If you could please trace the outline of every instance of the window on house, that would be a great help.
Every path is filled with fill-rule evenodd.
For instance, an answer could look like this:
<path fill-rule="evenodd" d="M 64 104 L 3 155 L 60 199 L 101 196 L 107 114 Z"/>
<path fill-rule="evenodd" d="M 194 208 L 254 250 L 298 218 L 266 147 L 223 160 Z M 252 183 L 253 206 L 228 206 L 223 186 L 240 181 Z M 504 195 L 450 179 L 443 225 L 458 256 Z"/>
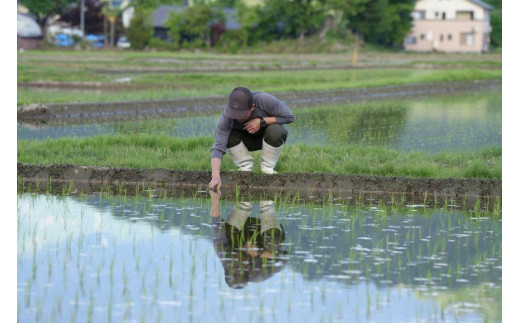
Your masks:
<path fill-rule="evenodd" d="M 442 19 L 445 20 L 446 20 L 446 14 L 444 11 L 442 14 Z"/>
<path fill-rule="evenodd" d="M 417 42 L 417 40 L 415 36 L 409 36 L 411 37 L 407 37 L 406 42 L 408 44 L 416 44 Z"/>
<path fill-rule="evenodd" d="M 461 33 L 460 41 L 460 45 L 463 46 L 472 47 L 474 44 L 474 34 L 472 33 Z"/>
<path fill-rule="evenodd" d="M 444 36 L 442 33 L 440 36 L 440 41 L 442 42 L 444 40 Z"/>
<path fill-rule="evenodd" d="M 452 35 L 450 34 L 447 35 L 447 40 L 450 41 L 452 40 Z"/>
<path fill-rule="evenodd" d="M 456 19 L 459 20 L 465 20 L 463 21 L 473 20 L 474 18 L 473 11 L 456 11 Z"/>
<path fill-rule="evenodd" d="M 414 20 L 424 20 L 426 12 L 423 10 L 417 10 L 412 12 L 412 16 Z"/>
<path fill-rule="evenodd" d="M 435 17 L 438 18 L 439 17 L 439 13 L 437 10 L 435 13 Z"/>
<path fill-rule="evenodd" d="M 420 37 L 421 40 L 424 40 L 425 36 L 424 34 L 421 34 Z"/>

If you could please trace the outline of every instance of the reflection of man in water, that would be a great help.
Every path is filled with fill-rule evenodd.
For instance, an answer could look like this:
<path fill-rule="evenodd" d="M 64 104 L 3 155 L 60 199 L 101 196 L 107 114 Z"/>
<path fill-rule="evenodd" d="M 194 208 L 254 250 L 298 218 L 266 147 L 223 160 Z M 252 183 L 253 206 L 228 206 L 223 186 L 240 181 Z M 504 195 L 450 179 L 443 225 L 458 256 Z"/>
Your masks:
<path fill-rule="evenodd" d="M 283 242 L 285 233 L 274 210 L 273 201 L 260 201 L 260 219 L 250 216 L 253 205 L 249 202 L 238 202 L 224 222 L 220 217 L 219 205 L 220 193 L 210 190 L 211 200 L 211 209 L 210 214 L 212 219 L 214 249 L 224 267 L 226 283 L 231 287 L 237 289 L 244 288 L 248 282 L 259 282 L 264 281 L 283 269 L 286 261 L 287 252 L 280 250 L 280 243 Z"/>

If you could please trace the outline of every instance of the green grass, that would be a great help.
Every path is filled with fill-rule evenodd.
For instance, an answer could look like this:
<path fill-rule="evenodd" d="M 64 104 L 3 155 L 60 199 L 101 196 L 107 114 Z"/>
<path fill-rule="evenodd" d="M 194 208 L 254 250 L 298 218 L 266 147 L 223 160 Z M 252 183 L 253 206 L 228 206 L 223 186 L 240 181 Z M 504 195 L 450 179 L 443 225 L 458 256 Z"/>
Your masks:
<path fill-rule="evenodd" d="M 313 173 L 359 174 L 387 176 L 423 177 L 440 178 L 489 178 L 500 179 L 502 175 L 502 147 L 492 147 L 479 152 L 444 152 L 436 154 L 428 154 L 420 152 L 404 153 L 380 147 L 349 146 L 335 147 L 323 147 L 316 145 L 288 145 L 283 149 L 281 158 L 276 168 L 279 172 L 288 173 L 302 172 Z M 18 162 L 34 164 L 71 164 L 91 166 L 128 167 L 143 168 L 163 168 L 181 170 L 193 170 L 210 171 L 210 151 L 214 138 L 205 137 L 182 139 L 161 135 L 117 135 L 115 136 L 100 136 L 80 139 L 74 138 L 40 141 L 18 141 Z M 231 170 L 236 169 L 228 156 L 224 156 L 222 170 Z M 256 167 L 258 172 L 259 153 L 255 151 Z"/>
<path fill-rule="evenodd" d="M 502 70 L 482 70 L 474 69 L 441 70 L 443 69 L 429 70 L 399 69 L 339 70 L 270 71 L 244 72 L 208 73 L 172 73 L 120 75 L 111 76 L 112 80 L 108 80 L 107 76 L 88 72 L 76 72 L 72 70 L 61 73 L 51 70 L 42 74 L 33 71 L 27 78 L 36 81 L 40 80 L 63 81 L 92 81 L 109 83 L 120 77 L 131 77 L 131 83 L 149 85 L 149 89 L 126 91 L 90 91 L 82 92 L 67 90 L 52 91 L 27 88 L 19 88 L 17 104 L 22 105 L 32 103 L 87 102 L 149 100 L 166 99 L 182 97 L 197 97 L 215 95 L 227 95 L 231 89 L 239 85 L 255 90 L 272 92 L 334 90 L 347 88 L 370 87 L 407 84 L 411 83 L 465 81 L 492 79 L 498 79 L 502 77 Z M 19 76 L 19 81 L 24 79 Z"/>
<path fill-rule="evenodd" d="M 490 70 L 486 68 L 501 66 L 501 56 L 494 54 L 477 55 L 455 54 L 427 54 L 359 49 L 358 66 L 369 65 L 374 66 L 399 65 L 403 68 L 347 70 L 334 68 L 352 64 L 352 48 L 343 52 L 332 54 L 321 53 L 305 54 L 219 54 L 207 52 L 196 53 L 189 51 L 178 52 L 94 51 L 30 51 L 17 54 L 17 82 L 93 82 L 110 85 L 120 78 L 130 78 L 130 84 L 146 86 L 141 90 L 126 90 L 122 91 L 104 90 L 80 92 L 66 89 L 58 90 L 45 90 L 30 88 L 19 88 L 17 106 L 32 103 L 88 102 L 164 99 L 183 97 L 196 97 L 212 95 L 227 95 L 231 89 L 239 85 L 268 92 L 321 90 L 406 84 L 420 82 L 465 81 L 502 78 L 501 70 Z M 255 71 L 233 72 L 189 72 L 153 73 L 146 71 L 152 68 L 171 69 L 220 69 L 247 68 Z M 110 70 L 139 69 L 144 73 L 120 72 L 115 73 Z M 306 68 L 311 70 L 283 71 L 278 69 L 284 67 Z M 417 64 L 437 65 L 440 69 L 422 69 Z M 444 65 L 464 67 L 457 69 L 442 69 Z"/>

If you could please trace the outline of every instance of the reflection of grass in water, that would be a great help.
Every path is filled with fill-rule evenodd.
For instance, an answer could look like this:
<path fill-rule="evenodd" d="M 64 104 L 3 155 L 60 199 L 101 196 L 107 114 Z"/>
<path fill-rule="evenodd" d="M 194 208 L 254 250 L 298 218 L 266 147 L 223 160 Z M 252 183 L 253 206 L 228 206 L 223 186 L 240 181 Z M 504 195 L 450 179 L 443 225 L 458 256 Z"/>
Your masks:
<path fill-rule="evenodd" d="M 478 136 L 497 136 L 501 132 L 493 125 L 500 124 L 501 92 L 496 90 L 468 94 L 445 96 L 435 98 L 380 101 L 303 109 L 294 111 L 297 122 L 290 125 L 290 141 L 294 143 L 295 137 L 297 141 L 314 142 L 325 145 L 363 144 L 393 146 L 403 147 L 407 152 L 417 147 L 421 150 L 447 146 L 463 147 L 465 142 L 475 147 L 475 126 L 479 125 Z"/>

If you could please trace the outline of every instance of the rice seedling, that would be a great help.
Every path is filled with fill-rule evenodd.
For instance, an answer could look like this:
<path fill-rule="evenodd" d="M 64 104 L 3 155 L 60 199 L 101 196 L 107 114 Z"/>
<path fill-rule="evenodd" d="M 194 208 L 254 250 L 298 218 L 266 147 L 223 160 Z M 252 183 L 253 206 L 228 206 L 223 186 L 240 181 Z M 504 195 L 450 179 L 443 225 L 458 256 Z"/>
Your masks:
<path fill-rule="evenodd" d="M 100 209 L 115 214 L 103 219 L 102 234 L 89 235 L 87 230 L 90 211 L 85 208 L 83 229 L 72 236 L 71 241 L 79 246 L 70 249 L 75 266 L 63 268 L 63 272 L 80 275 L 83 267 L 85 289 L 92 291 L 92 286 L 106 286 L 108 291 L 113 291 L 114 304 L 134 304 L 129 308 L 108 306 L 118 315 L 111 320 L 118 320 L 126 314 L 128 320 L 139 319 L 146 307 L 148 320 L 156 320 L 158 304 L 165 298 L 183 303 L 188 311 L 190 305 L 205 312 L 214 310 L 229 317 L 232 307 L 259 305 L 262 299 L 264 314 L 268 307 L 274 311 L 286 306 L 288 297 L 292 302 L 291 315 L 295 320 L 304 316 L 318 320 L 320 306 L 349 306 L 345 292 L 353 287 L 365 292 L 363 279 L 377 283 L 389 275 L 393 277 L 386 290 L 401 284 L 412 290 L 416 288 L 433 288 L 433 285 L 414 283 L 413 277 L 423 277 L 448 288 L 457 279 L 467 279 L 474 265 L 483 265 L 487 259 L 499 256 L 501 239 L 492 239 L 488 231 L 500 233 L 501 228 L 496 218 L 483 217 L 477 221 L 471 220 L 471 213 L 456 209 L 450 212 L 426 208 L 420 214 L 397 208 L 398 195 L 385 207 L 379 196 L 371 202 L 378 210 L 371 210 L 364 198 L 358 206 L 351 206 L 349 199 L 340 204 L 326 195 L 318 202 L 295 199 L 293 192 L 274 207 L 285 229 L 285 239 L 282 249 L 288 252 L 288 262 L 283 271 L 274 274 L 268 281 L 251 284 L 240 290 L 231 290 L 226 284 L 218 255 L 207 247 L 208 237 L 211 242 L 212 228 L 200 224 L 207 222 L 209 203 L 199 192 L 180 200 L 176 198 L 166 201 L 156 197 L 149 201 L 147 196 L 127 198 L 119 196 L 97 198 L 89 197 L 66 199 L 67 203 L 95 203 Z M 80 314 L 88 318 L 89 293 L 82 293 L 79 280 L 69 280 L 69 288 L 79 293 Z M 303 298 L 299 293 L 289 296 L 287 290 L 310 290 L 316 288 L 314 294 L 314 310 L 302 308 L 301 301 L 309 302 L 310 293 Z M 446 263 L 444 274 L 449 266 L 455 271 L 460 269 L 460 274 L 449 277 L 439 276 L 440 269 L 431 266 L 436 262 Z M 101 244 L 100 239 L 108 234 L 119 243 L 110 242 L 106 248 L 89 250 L 89 243 Z M 272 283 L 282 291 L 274 302 L 261 287 Z M 500 273 L 496 271 L 478 272 L 479 281 L 496 281 Z M 113 267 L 104 277 L 101 269 L 105 252 L 111 258 Z M 234 204 L 233 199 L 220 201 L 223 219 Z M 124 209 L 133 215 L 143 217 L 143 221 L 133 222 L 117 213 Z M 371 311 L 378 314 L 376 303 L 381 295 L 374 291 L 372 296 Z M 101 283 L 88 279 L 91 270 L 101 277 Z M 81 227 L 82 222 L 69 222 L 68 229 Z M 267 260 L 252 266 L 253 270 L 270 264 Z M 350 275 L 352 279 L 328 279 L 332 276 Z M 84 254 L 78 268 L 78 252 L 91 254 L 87 259 Z M 113 278 L 111 285 L 103 282 L 110 279 L 110 272 L 122 279 Z M 58 248 L 66 253 L 67 237 Z M 440 255 L 441 260 L 423 261 L 433 255 Z M 338 294 L 329 294 L 332 280 Z M 387 209 L 396 210 L 387 215 L 382 215 L 380 210 Z M 221 302 L 207 302 L 214 294 Z M 21 226 L 30 218 L 20 216 Z M 71 208 L 78 220 L 82 213 Z M 33 233 L 34 221 L 30 226 L 29 239 Z M 318 262 L 304 262 L 311 256 Z M 138 230 L 144 225 L 155 229 Z M 48 263 L 41 268 L 47 275 Z M 146 214 L 158 215 L 144 220 Z M 284 283 L 289 272 L 293 278 Z M 137 239 L 137 232 L 147 235 Z M 168 250 L 161 246 L 165 243 L 170 244 Z M 164 218 L 159 217 L 160 210 L 164 210 Z M 249 296 L 255 294 L 256 304 Z M 21 312 L 26 313 L 26 307 L 22 306 Z M 127 296 L 122 295 L 126 285 Z M 58 203 L 55 199 L 45 203 Z M 238 268 L 245 268 L 242 264 L 237 263 Z M 97 291 L 94 300 L 97 308 Z M 298 274 L 306 278 L 300 281 Z M 243 256 L 239 261 L 248 260 Z"/>

